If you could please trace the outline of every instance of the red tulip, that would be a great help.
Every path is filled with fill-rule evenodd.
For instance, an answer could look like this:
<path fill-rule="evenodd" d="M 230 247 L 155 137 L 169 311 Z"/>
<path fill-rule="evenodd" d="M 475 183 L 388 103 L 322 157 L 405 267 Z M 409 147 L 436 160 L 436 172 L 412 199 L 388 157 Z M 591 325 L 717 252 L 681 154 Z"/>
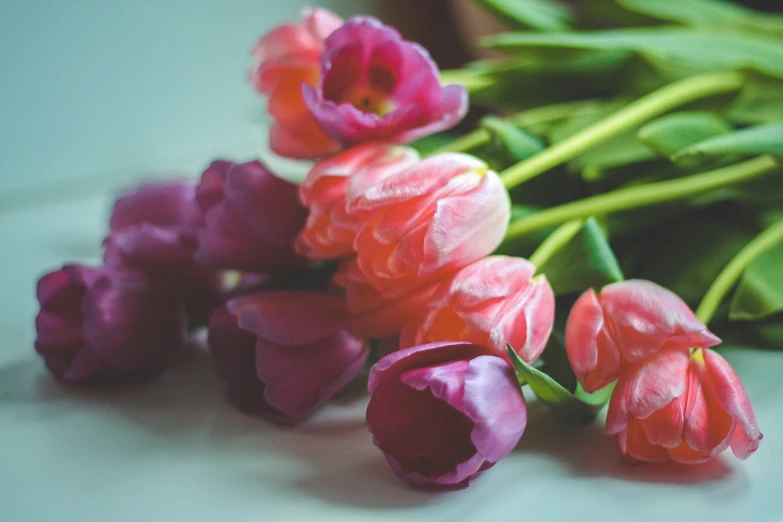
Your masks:
<path fill-rule="evenodd" d="M 38 281 L 38 298 L 40 310 L 36 319 L 36 350 L 54 375 L 67 381 L 104 380 L 110 381 L 149 376 L 162 371 L 171 361 L 172 357 L 181 346 L 184 335 L 184 314 L 179 297 L 170 287 L 134 271 L 105 268 L 93 268 L 80 265 L 68 265 L 47 274 Z"/>
<path fill-rule="evenodd" d="M 354 378 L 363 367 L 369 352 L 367 345 L 348 331 L 349 321 L 341 299 L 325 293 L 309 291 L 260 292 L 228 300 L 225 308 L 219 309 L 212 316 L 209 327 L 209 345 L 218 375 L 227 383 L 228 399 L 242 410 L 259 414 L 278 423 L 295 423 L 309 416 Z"/>
<path fill-rule="evenodd" d="M 311 170 L 300 186 L 299 193 L 302 203 L 309 208 L 309 218 L 297 241 L 297 251 L 311 258 L 326 259 L 344 257 L 354 254 L 353 244 L 360 221 L 357 215 L 347 215 L 346 202 L 396 172 L 414 164 L 419 158 L 418 153 L 412 148 L 381 143 L 372 143 L 352 148 L 333 157 L 319 162 Z"/>
<path fill-rule="evenodd" d="M 274 122 L 270 132 L 270 148 L 279 155 L 300 159 L 309 159 L 327 156 L 339 151 L 341 145 L 324 131 L 309 111 L 302 97 L 302 84 L 315 84 L 319 82 L 321 70 L 321 55 L 325 48 L 324 39 L 342 24 L 342 20 L 326 9 L 305 9 L 300 24 L 286 24 L 275 28 L 263 36 L 253 51 L 256 63 L 250 73 L 250 78 L 259 92 L 269 97 L 268 110 Z"/>
<path fill-rule="evenodd" d="M 500 243 L 505 235 L 510 214 L 509 196 L 498 176 L 478 159 L 462 154 L 447 153 L 432 156 L 407 169 L 395 173 L 376 185 L 370 187 L 349 202 L 348 213 L 361 213 L 363 222 L 355 241 L 358 265 L 368 282 L 386 298 L 395 298 L 423 288 L 492 252 Z"/>
<path fill-rule="evenodd" d="M 501 256 L 492 256 L 477 261 L 461 270 L 450 279 L 440 285 L 428 303 L 428 310 L 405 326 L 400 344 L 405 347 L 440 341 L 464 341 L 486 346 L 499 356 L 506 358 L 506 342 L 514 347 L 522 359 L 531 363 L 538 358 L 545 347 L 553 326 L 555 309 L 554 293 L 544 276 L 533 277 L 537 268 L 525 259 Z"/>
<path fill-rule="evenodd" d="M 569 315 L 566 328 L 566 347 L 571 366 L 585 390 L 592 392 L 616 380 L 624 365 L 643 361 L 657 352 L 665 346 L 685 348 L 714 346 L 720 342 L 677 295 L 649 281 L 629 280 L 605 286 L 597 296 L 592 289 L 584 293 L 574 305 Z"/>
<path fill-rule="evenodd" d="M 642 461 L 653 462 L 670 460 L 691 464 L 710 460 L 729 446 L 737 457 L 744 459 L 756 450 L 762 437 L 751 404 L 739 379 L 731 367 L 720 355 L 708 349 L 667 348 L 656 353 L 643 363 L 627 367 L 622 371 L 610 402 L 606 424 L 607 434 L 618 434 L 619 447 L 623 453 Z"/>
<path fill-rule="evenodd" d="M 510 453 L 521 437 L 526 425 L 526 406 L 513 370 L 507 362 L 477 345 L 461 342 L 449 342 L 414 347 L 387 355 L 372 368 L 369 379 L 369 390 L 372 395 L 367 410 L 367 425 L 378 448 L 382 450 L 395 473 L 415 485 L 466 487 L 474 476 L 489 468 Z"/>
<path fill-rule="evenodd" d="M 295 238 L 306 220 L 306 211 L 299 202 L 296 185 L 277 177 L 258 161 L 239 164 L 223 165 L 218 168 L 213 164 L 203 175 L 198 190 L 198 201 L 206 217 L 206 224 L 198 236 L 200 260 L 211 267 L 249 271 L 253 272 L 290 271 L 306 265 L 306 261 L 297 255 L 294 249 Z"/>

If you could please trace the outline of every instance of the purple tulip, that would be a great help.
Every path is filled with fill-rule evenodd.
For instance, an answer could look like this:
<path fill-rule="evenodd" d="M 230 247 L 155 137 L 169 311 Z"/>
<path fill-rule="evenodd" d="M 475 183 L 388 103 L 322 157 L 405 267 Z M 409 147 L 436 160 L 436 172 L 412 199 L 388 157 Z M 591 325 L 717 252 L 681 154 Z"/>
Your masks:
<path fill-rule="evenodd" d="M 364 365 L 369 353 L 367 345 L 348 331 L 348 318 L 344 304 L 338 297 L 321 292 L 307 291 L 271 291 L 238 297 L 228 301 L 225 308 L 216 310 L 209 323 L 209 344 L 217 373 L 227 384 L 228 400 L 245 412 L 259 414 L 277 423 L 289 424 L 298 422 L 313 413 L 354 378 Z"/>
<path fill-rule="evenodd" d="M 321 88 L 306 83 L 302 85 L 302 96 L 311 113 L 325 131 L 344 146 L 373 141 L 409 142 L 433 133 L 453 127 L 465 116 L 468 106 L 468 96 L 464 87 L 457 85 L 441 86 L 438 68 L 425 49 L 415 43 L 403 40 L 396 30 L 371 17 L 356 17 L 348 20 L 325 40 L 325 51 L 321 57 Z"/>
<path fill-rule="evenodd" d="M 104 264 L 110 268 L 123 268 L 135 270 L 174 286 L 183 298 L 190 324 L 205 324 L 211 313 L 219 304 L 219 292 L 223 277 L 219 272 L 208 269 L 197 261 L 196 256 L 198 245 L 195 235 L 176 228 L 164 228 L 145 223 L 126 228 L 121 231 L 112 233 L 105 241 Z"/>
<path fill-rule="evenodd" d="M 196 199 L 196 188 L 193 183 L 186 181 L 167 181 L 155 183 L 144 184 L 118 198 L 114 205 L 110 222 L 110 229 L 114 232 L 120 231 L 131 226 L 147 223 L 158 226 L 175 228 L 195 234 L 203 223 L 203 216 Z"/>
<path fill-rule="evenodd" d="M 413 347 L 387 355 L 372 368 L 369 378 L 369 390 L 372 395 L 367 410 L 367 424 L 376 445 L 382 450 L 395 473 L 412 484 L 419 486 L 467 487 L 471 479 L 509 454 L 521 438 L 527 422 L 526 406 L 512 368 L 505 360 L 493 355 L 487 348 L 464 342 L 446 342 Z"/>
<path fill-rule="evenodd" d="M 39 280 L 37 292 L 40 310 L 36 319 L 37 337 L 35 343 L 36 350 L 43 358 L 48 368 L 54 375 L 67 381 L 113 381 L 144 377 L 156 374 L 165 368 L 182 343 L 184 336 L 184 314 L 180 298 L 169 286 L 161 284 L 136 271 L 105 268 L 95 268 L 79 265 L 67 265 L 62 268 L 47 274 Z"/>
<path fill-rule="evenodd" d="M 226 162 L 213 163 L 204 173 L 197 191 L 197 198 L 202 210 L 206 215 L 206 225 L 199 234 L 199 258 L 210 267 L 252 271 L 260 273 L 280 271 L 291 271 L 306 265 L 306 261 L 294 252 L 294 243 L 297 235 L 305 223 L 307 212 L 298 199 L 298 186 L 275 176 L 259 160 L 241 164 L 230 164 Z"/>

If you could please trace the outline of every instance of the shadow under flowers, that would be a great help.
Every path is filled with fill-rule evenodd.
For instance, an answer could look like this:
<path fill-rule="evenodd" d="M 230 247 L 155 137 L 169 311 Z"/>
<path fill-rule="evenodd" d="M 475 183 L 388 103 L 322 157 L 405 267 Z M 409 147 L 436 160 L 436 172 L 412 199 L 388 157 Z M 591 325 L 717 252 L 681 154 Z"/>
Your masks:
<path fill-rule="evenodd" d="M 624 480 L 656 483 L 687 484 L 726 480 L 732 476 L 735 470 L 727 461 L 725 456 L 721 456 L 707 463 L 696 465 L 685 465 L 672 462 L 658 463 L 644 463 L 630 462 L 623 457 L 616 446 L 615 437 L 606 435 L 602 415 L 591 424 L 583 425 L 568 422 L 553 415 L 547 406 L 540 402 L 530 401 L 528 405 L 528 423 L 526 432 L 514 452 L 544 454 L 564 464 L 573 475 L 587 477 L 610 476 Z"/>

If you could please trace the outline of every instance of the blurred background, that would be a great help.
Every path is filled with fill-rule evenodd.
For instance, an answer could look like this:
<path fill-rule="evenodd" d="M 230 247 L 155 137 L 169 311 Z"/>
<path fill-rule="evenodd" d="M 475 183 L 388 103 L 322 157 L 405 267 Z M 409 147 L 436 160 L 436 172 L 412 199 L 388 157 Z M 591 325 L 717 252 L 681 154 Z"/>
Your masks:
<path fill-rule="evenodd" d="M 442 68 L 457 67 L 475 55 L 472 44 L 477 35 L 494 32 L 501 26 L 467 0 L 74 0 L 0 0 L 0 211 L 97 192 L 143 179 L 179 172 L 194 175 L 213 157 L 224 156 L 240 159 L 260 155 L 267 157 L 263 104 L 246 80 L 250 50 L 260 35 L 277 24 L 298 18 L 301 9 L 308 4 L 322 5 L 345 17 L 362 12 L 377 15 L 429 49 Z M 753 7 L 782 10 L 781 2 L 745 1 Z M 272 157 L 271 163 L 283 170 L 294 167 Z M 580 2 L 569 2 L 578 10 Z"/>

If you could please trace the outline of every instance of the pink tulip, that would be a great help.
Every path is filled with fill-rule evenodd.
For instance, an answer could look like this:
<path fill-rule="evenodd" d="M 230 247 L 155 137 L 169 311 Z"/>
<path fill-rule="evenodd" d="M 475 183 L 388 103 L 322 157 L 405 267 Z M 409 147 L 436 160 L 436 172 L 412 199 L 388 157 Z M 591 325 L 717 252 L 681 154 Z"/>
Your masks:
<path fill-rule="evenodd" d="M 554 294 L 545 276 L 533 277 L 537 268 L 525 259 L 501 256 L 492 256 L 477 261 L 461 270 L 454 276 L 439 286 L 429 302 L 427 311 L 406 325 L 402 332 L 401 346 L 406 347 L 440 341 L 464 341 L 486 346 L 500 357 L 507 357 L 506 348 L 507 341 L 516 349 L 522 359 L 530 363 L 539 357 L 545 347 L 553 326 L 555 309 Z"/>
<path fill-rule="evenodd" d="M 629 280 L 605 286 L 597 297 L 592 288 L 583 294 L 574 305 L 569 315 L 566 328 L 566 348 L 571 365 L 583 388 L 591 392 L 604 387 L 618 378 L 619 373 L 626 364 L 641 362 L 656 353 L 665 346 L 685 348 L 714 346 L 720 342 L 677 295 L 649 281 Z"/>
<path fill-rule="evenodd" d="M 117 232 L 133 226 L 145 223 L 168 228 L 175 228 L 195 235 L 203 223 L 203 216 L 195 198 L 195 185 L 187 181 L 167 181 L 155 183 L 142 184 L 134 190 L 123 195 L 115 202 L 110 221 L 110 228 L 112 232 Z"/>
<path fill-rule="evenodd" d="M 672 460 L 682 463 L 693 464 L 710 460 L 729 446 L 738 458 L 745 459 L 758 448 L 762 436 L 748 397 L 736 373 L 722 357 L 712 350 L 699 348 L 692 350 L 677 347 L 661 350 L 639 365 L 630 366 L 623 370 L 611 399 L 607 416 L 606 429 L 608 434 L 618 434 L 619 447 L 624 454 L 641 461 L 652 462 Z"/>
<path fill-rule="evenodd" d="M 357 216 L 346 214 L 346 201 L 394 173 L 414 164 L 419 158 L 418 153 L 412 148 L 381 143 L 372 143 L 354 147 L 333 157 L 319 162 L 311 170 L 299 188 L 300 199 L 310 212 L 307 222 L 297 241 L 297 251 L 311 258 L 324 259 L 345 257 L 354 254 L 353 244 L 360 221 Z"/>
<path fill-rule="evenodd" d="M 228 399 L 243 411 L 259 414 L 277 423 L 295 423 L 310 415 L 353 379 L 363 367 L 369 352 L 367 345 L 348 331 L 349 320 L 341 299 L 325 293 L 309 291 L 283 291 L 279 292 L 263 292 L 231 299 L 213 314 L 209 327 L 209 345 L 218 375 L 226 382 Z"/>
<path fill-rule="evenodd" d="M 192 234 L 173 228 L 159 227 L 147 223 L 126 228 L 110 235 L 105 241 L 104 263 L 106 267 L 135 270 L 174 286 L 181 296 L 185 304 L 190 324 L 205 324 L 219 300 L 219 290 L 222 276 L 218 272 L 207 269 L 196 260 L 198 245 L 196 239 Z"/>
<path fill-rule="evenodd" d="M 369 379 L 370 401 L 367 410 L 367 425 L 378 448 L 382 450 L 395 473 L 415 485 L 466 487 L 474 476 L 492 466 L 510 453 L 521 437 L 526 425 L 526 406 L 513 370 L 507 362 L 477 345 L 461 342 L 449 342 L 413 347 L 387 355 L 372 368 Z"/>
<path fill-rule="evenodd" d="M 214 164 L 203 174 L 198 190 L 198 200 L 206 217 L 206 224 L 199 234 L 199 259 L 210 267 L 251 271 L 252 272 L 291 271 L 305 265 L 306 261 L 297 255 L 294 249 L 295 238 L 306 220 L 306 211 L 298 201 L 297 186 L 274 175 L 259 160 L 242 164 L 222 165 L 216 168 Z"/>
<path fill-rule="evenodd" d="M 250 73 L 251 80 L 260 93 L 269 97 L 268 110 L 274 122 L 270 132 L 270 146 L 273 151 L 283 156 L 300 159 L 311 159 L 330 155 L 338 151 L 341 145 L 324 131 L 309 111 L 302 97 L 302 84 L 316 85 L 319 81 L 321 70 L 321 55 L 325 48 L 324 39 L 342 24 L 342 20 L 326 9 L 305 9 L 300 24 L 286 24 L 275 28 L 263 36 L 252 53 L 256 62 Z"/>
<path fill-rule="evenodd" d="M 368 282 L 386 298 L 396 298 L 428 286 L 492 252 L 501 243 L 506 231 L 510 214 L 509 196 L 498 176 L 479 160 L 464 154 L 446 153 L 432 156 L 407 169 L 395 173 L 376 185 L 369 187 L 349 202 L 348 213 L 361 213 L 363 222 L 355 241 L 358 265 Z"/>
<path fill-rule="evenodd" d="M 342 291 L 355 328 L 365 336 L 375 339 L 400 335 L 404 325 L 414 320 L 425 312 L 426 306 L 435 290 L 435 286 L 430 286 L 406 295 L 391 299 L 384 298 L 367 280 L 354 259 L 343 261 L 338 270 L 334 275 L 333 282 L 336 287 Z"/>
<path fill-rule="evenodd" d="M 172 357 L 181 346 L 184 335 L 184 314 L 180 299 L 170 287 L 134 271 L 105 268 L 95 268 L 79 265 L 68 265 L 47 274 L 38 281 L 38 298 L 40 310 L 36 318 L 36 350 L 43 358 L 50 372 L 67 381 L 113 381 L 150 376 L 162 371 L 171 361 Z"/>
<path fill-rule="evenodd" d="M 311 113 L 324 129 L 344 147 L 371 141 L 390 141 L 398 143 L 407 143 L 427 135 L 453 127 L 465 116 L 468 106 L 468 96 L 464 87 L 457 85 L 441 86 L 438 68 L 424 49 L 417 44 L 403 40 L 396 30 L 371 17 L 356 17 L 348 20 L 325 40 L 325 51 L 321 57 L 321 77 L 319 86 L 309 83 L 302 84 L 302 95 Z"/>

